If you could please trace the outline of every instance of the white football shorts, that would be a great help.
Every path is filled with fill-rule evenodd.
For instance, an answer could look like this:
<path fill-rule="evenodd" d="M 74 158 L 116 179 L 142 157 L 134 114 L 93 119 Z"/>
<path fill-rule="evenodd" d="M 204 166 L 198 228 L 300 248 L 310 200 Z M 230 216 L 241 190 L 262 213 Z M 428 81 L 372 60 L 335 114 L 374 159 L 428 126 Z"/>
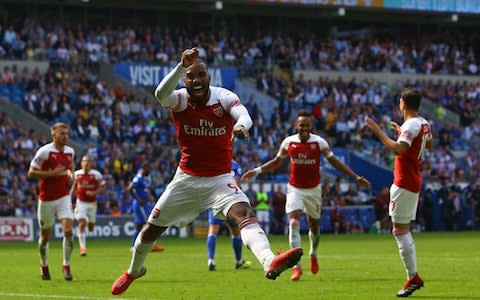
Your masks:
<path fill-rule="evenodd" d="M 313 188 L 305 189 L 297 188 L 289 184 L 287 185 L 286 206 L 286 213 L 288 214 L 294 211 L 298 210 L 302 210 L 309 216 L 314 219 L 320 219 L 321 214 L 322 194 L 322 188 L 321 184 L 320 184 Z"/>
<path fill-rule="evenodd" d="M 77 220 L 83 219 L 87 220 L 88 223 L 93 223 L 93 225 L 96 221 L 96 218 L 97 206 L 96 202 L 89 202 L 81 201 L 77 199 L 76 206 L 74 210 L 75 218 Z"/>
<path fill-rule="evenodd" d="M 37 214 L 39 227 L 42 229 L 46 229 L 52 227 L 55 221 L 55 216 L 59 219 L 73 219 L 73 211 L 72 206 L 71 199 L 70 195 L 66 195 L 58 199 L 51 201 L 38 201 L 38 207 Z"/>
<path fill-rule="evenodd" d="M 419 193 L 414 193 L 405 189 L 399 187 L 394 184 L 392 184 L 390 188 L 390 195 L 389 214 L 391 217 L 393 223 L 402 224 L 409 224 L 413 220 L 415 220 L 419 197 Z"/>
<path fill-rule="evenodd" d="M 174 177 L 158 200 L 151 212 L 149 217 L 148 222 L 154 225 L 166 227 L 175 225 L 181 227 L 185 226 L 191 222 L 202 212 L 211 208 L 213 215 L 217 218 L 224 218 L 233 204 L 243 202 L 250 203 L 248 198 L 237 185 L 233 175 L 230 173 L 209 177 L 192 176 L 185 173 L 178 168 Z"/>

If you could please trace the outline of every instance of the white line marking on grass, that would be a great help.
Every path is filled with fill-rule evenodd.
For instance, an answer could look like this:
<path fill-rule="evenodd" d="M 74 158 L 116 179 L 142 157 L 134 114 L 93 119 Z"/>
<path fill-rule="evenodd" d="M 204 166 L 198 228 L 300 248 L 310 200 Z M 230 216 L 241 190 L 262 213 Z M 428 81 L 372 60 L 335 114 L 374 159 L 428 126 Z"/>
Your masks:
<path fill-rule="evenodd" d="M 16 293 L 6 293 L 0 292 L 0 296 L 20 297 L 29 298 L 44 298 L 67 299 L 71 299 L 92 300 L 103 300 L 107 299 L 124 300 L 135 300 L 132 298 L 119 298 L 115 297 L 115 298 L 111 297 L 111 298 L 100 297 L 78 296 L 63 295 L 43 294 L 38 294 Z"/>

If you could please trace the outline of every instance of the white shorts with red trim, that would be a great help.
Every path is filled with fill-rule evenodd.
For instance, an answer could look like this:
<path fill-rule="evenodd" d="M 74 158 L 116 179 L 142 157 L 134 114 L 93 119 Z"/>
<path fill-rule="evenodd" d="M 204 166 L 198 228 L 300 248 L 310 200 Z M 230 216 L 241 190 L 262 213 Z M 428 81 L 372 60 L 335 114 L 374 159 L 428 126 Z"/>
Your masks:
<path fill-rule="evenodd" d="M 148 222 L 154 225 L 161 226 L 177 226 L 181 227 L 185 226 L 191 222 L 202 212 L 211 208 L 213 215 L 217 218 L 224 218 L 233 204 L 241 202 L 250 203 L 248 198 L 237 185 L 233 175 L 230 173 L 209 177 L 192 176 L 185 173 L 178 168 L 172 181 L 168 185 L 165 191 L 158 200 L 149 216 Z"/>
<path fill-rule="evenodd" d="M 37 214 L 39 226 L 42 229 L 46 229 L 52 227 L 55 221 L 55 218 L 62 219 L 73 219 L 73 210 L 70 195 L 66 195 L 58 199 L 51 201 L 38 201 L 38 207 Z"/>
<path fill-rule="evenodd" d="M 76 206 L 74 210 L 75 218 L 76 220 L 80 220 L 82 219 L 87 220 L 88 223 L 93 223 L 93 225 L 96 221 L 97 203 L 95 202 L 89 202 L 81 201 L 77 200 Z"/>
<path fill-rule="evenodd" d="M 309 216 L 314 219 L 320 219 L 321 214 L 322 194 L 322 188 L 320 184 L 313 188 L 305 189 L 297 188 L 289 184 L 287 185 L 286 206 L 286 212 L 287 214 L 297 210 L 302 210 Z"/>
<path fill-rule="evenodd" d="M 419 197 L 419 193 L 414 193 L 405 189 L 392 184 L 390 188 L 390 195 L 389 214 L 391 217 L 393 223 L 402 224 L 409 224 L 413 220 L 415 220 Z"/>

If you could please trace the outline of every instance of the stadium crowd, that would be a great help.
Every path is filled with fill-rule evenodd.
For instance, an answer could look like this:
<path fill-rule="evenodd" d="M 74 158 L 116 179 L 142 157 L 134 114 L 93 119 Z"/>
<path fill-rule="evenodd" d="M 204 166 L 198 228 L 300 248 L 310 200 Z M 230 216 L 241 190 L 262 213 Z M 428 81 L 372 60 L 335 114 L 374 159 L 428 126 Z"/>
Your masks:
<path fill-rule="evenodd" d="M 302 30 L 302 33 L 260 31 L 252 36 L 244 32 L 230 32 L 226 29 L 215 32 L 206 32 L 202 31 L 194 33 L 186 28 L 152 27 L 133 28 L 129 26 L 113 28 L 99 24 L 94 28 L 80 25 L 70 26 L 46 25 L 27 17 L 22 24 L 4 24 L 0 29 L 0 59 L 16 59 L 85 62 L 108 62 L 131 61 L 143 63 L 174 64 L 178 61 L 178 55 L 186 46 L 197 45 L 200 50 L 200 57 L 204 57 L 209 64 L 218 65 L 226 64 L 240 65 L 244 64 L 252 66 L 260 60 L 281 62 L 281 66 L 288 68 L 348 71 L 369 71 L 435 74 L 453 74 L 458 75 L 478 73 L 478 58 L 472 40 L 476 38 L 475 34 L 464 31 L 431 32 L 427 29 L 416 37 L 408 30 L 392 27 L 394 34 L 371 30 L 348 38 L 338 38 L 329 34 L 319 34 Z"/>
<path fill-rule="evenodd" d="M 58 64 L 43 75 L 37 70 L 4 67 L 0 77 L 0 94 L 14 96 L 12 101 L 46 122 L 62 121 L 71 125 L 71 137 L 87 146 L 87 152 L 97 159 L 97 169 L 106 176 L 106 193 L 98 197 L 99 214 L 130 213 L 131 196 L 125 191 L 129 181 L 145 160 L 152 161 L 153 202 L 161 194 L 176 167 L 178 156 L 173 124 L 157 105 L 99 79 L 82 66 L 102 61 L 107 62 L 130 61 L 142 63 L 177 64 L 179 51 L 189 45 L 199 45 L 203 57 L 212 65 L 224 64 L 254 66 L 259 62 L 275 61 L 283 68 L 352 71 L 372 71 L 433 74 L 474 74 L 478 72 L 474 52 L 466 37 L 461 35 L 454 39 L 446 36 L 440 41 L 420 41 L 381 37 L 373 38 L 338 39 L 313 35 L 300 36 L 264 33 L 253 38 L 222 32 L 217 34 L 191 33 L 181 29 L 167 30 L 99 27 L 93 30 L 81 27 L 44 26 L 28 18 L 19 28 L 9 24 L 0 28 L 0 59 L 50 60 Z M 243 100 L 254 121 L 250 142 L 238 140 L 234 155 L 244 169 L 250 169 L 274 156 L 283 137 L 293 133 L 292 117 L 299 108 L 307 108 L 315 117 L 317 131 L 336 147 L 347 147 L 379 164 L 391 166 L 393 158 L 368 131 L 363 130 L 365 115 L 373 116 L 387 126 L 391 120 L 400 121 L 398 111 L 393 108 L 397 99 L 392 88 L 381 82 L 332 80 L 321 78 L 314 82 L 298 78 L 287 80 L 270 72 L 258 72 L 257 88 L 275 97 L 279 104 L 268 122 L 252 96 Z M 461 207 L 473 205 L 478 219 L 479 201 L 473 191 L 480 188 L 474 181 L 480 174 L 480 154 L 478 146 L 466 147 L 466 141 L 478 140 L 480 133 L 480 118 L 476 113 L 480 104 L 480 82 L 474 84 L 427 81 L 407 83 L 420 89 L 426 97 L 442 105 L 436 114 L 441 117 L 443 108 L 459 112 L 461 117 L 461 127 L 434 123 L 436 146 L 426 159 L 426 178 L 440 180 L 448 191 L 441 195 L 443 217 L 449 229 L 463 228 L 464 224 L 456 224 Z M 3 114 L 0 119 L 1 167 L 0 174 L 0 215 L 31 216 L 35 214 L 36 186 L 26 178 L 29 163 L 36 149 L 46 141 L 37 139 L 33 130 L 27 131 Z M 349 192 L 333 188 L 334 192 L 326 191 L 325 205 L 338 206 L 359 204 Z M 468 151 L 462 160 L 457 160 L 451 149 Z M 462 189 L 455 183 L 465 179 L 471 183 Z M 261 180 L 273 179 L 262 175 Z"/>

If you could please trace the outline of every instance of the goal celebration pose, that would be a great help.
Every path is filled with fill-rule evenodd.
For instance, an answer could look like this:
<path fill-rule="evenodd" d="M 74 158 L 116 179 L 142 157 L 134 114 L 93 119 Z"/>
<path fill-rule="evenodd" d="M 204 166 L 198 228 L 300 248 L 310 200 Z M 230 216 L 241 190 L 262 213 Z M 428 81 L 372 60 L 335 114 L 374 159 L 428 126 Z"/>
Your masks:
<path fill-rule="evenodd" d="M 161 105 L 170 109 L 176 128 L 177 139 L 181 150 L 181 158 L 175 175 L 153 209 L 146 224 L 135 242 L 130 265 L 127 271 L 115 280 L 111 289 L 112 294 L 117 295 L 126 291 L 131 283 L 146 273 L 144 262 L 156 240 L 168 227 L 173 225 L 184 226 L 191 222 L 203 211 L 211 209 L 214 215 L 222 214 L 239 225 L 243 242 L 253 253 L 262 265 L 267 279 L 275 279 L 285 270 L 295 265 L 301 258 L 303 250 L 298 247 L 277 255 L 272 252 L 268 239 L 256 220 L 255 214 L 250 205 L 248 198 L 237 185 L 231 171 L 233 137 L 239 136 L 248 137 L 248 130 L 253 124 L 247 110 L 241 103 L 237 95 L 223 88 L 210 86 L 210 77 L 205 63 L 198 59 L 198 48 L 186 49 L 182 54 L 181 61 L 160 83 L 154 93 Z M 182 77 L 186 88 L 175 90 L 176 85 Z"/>

